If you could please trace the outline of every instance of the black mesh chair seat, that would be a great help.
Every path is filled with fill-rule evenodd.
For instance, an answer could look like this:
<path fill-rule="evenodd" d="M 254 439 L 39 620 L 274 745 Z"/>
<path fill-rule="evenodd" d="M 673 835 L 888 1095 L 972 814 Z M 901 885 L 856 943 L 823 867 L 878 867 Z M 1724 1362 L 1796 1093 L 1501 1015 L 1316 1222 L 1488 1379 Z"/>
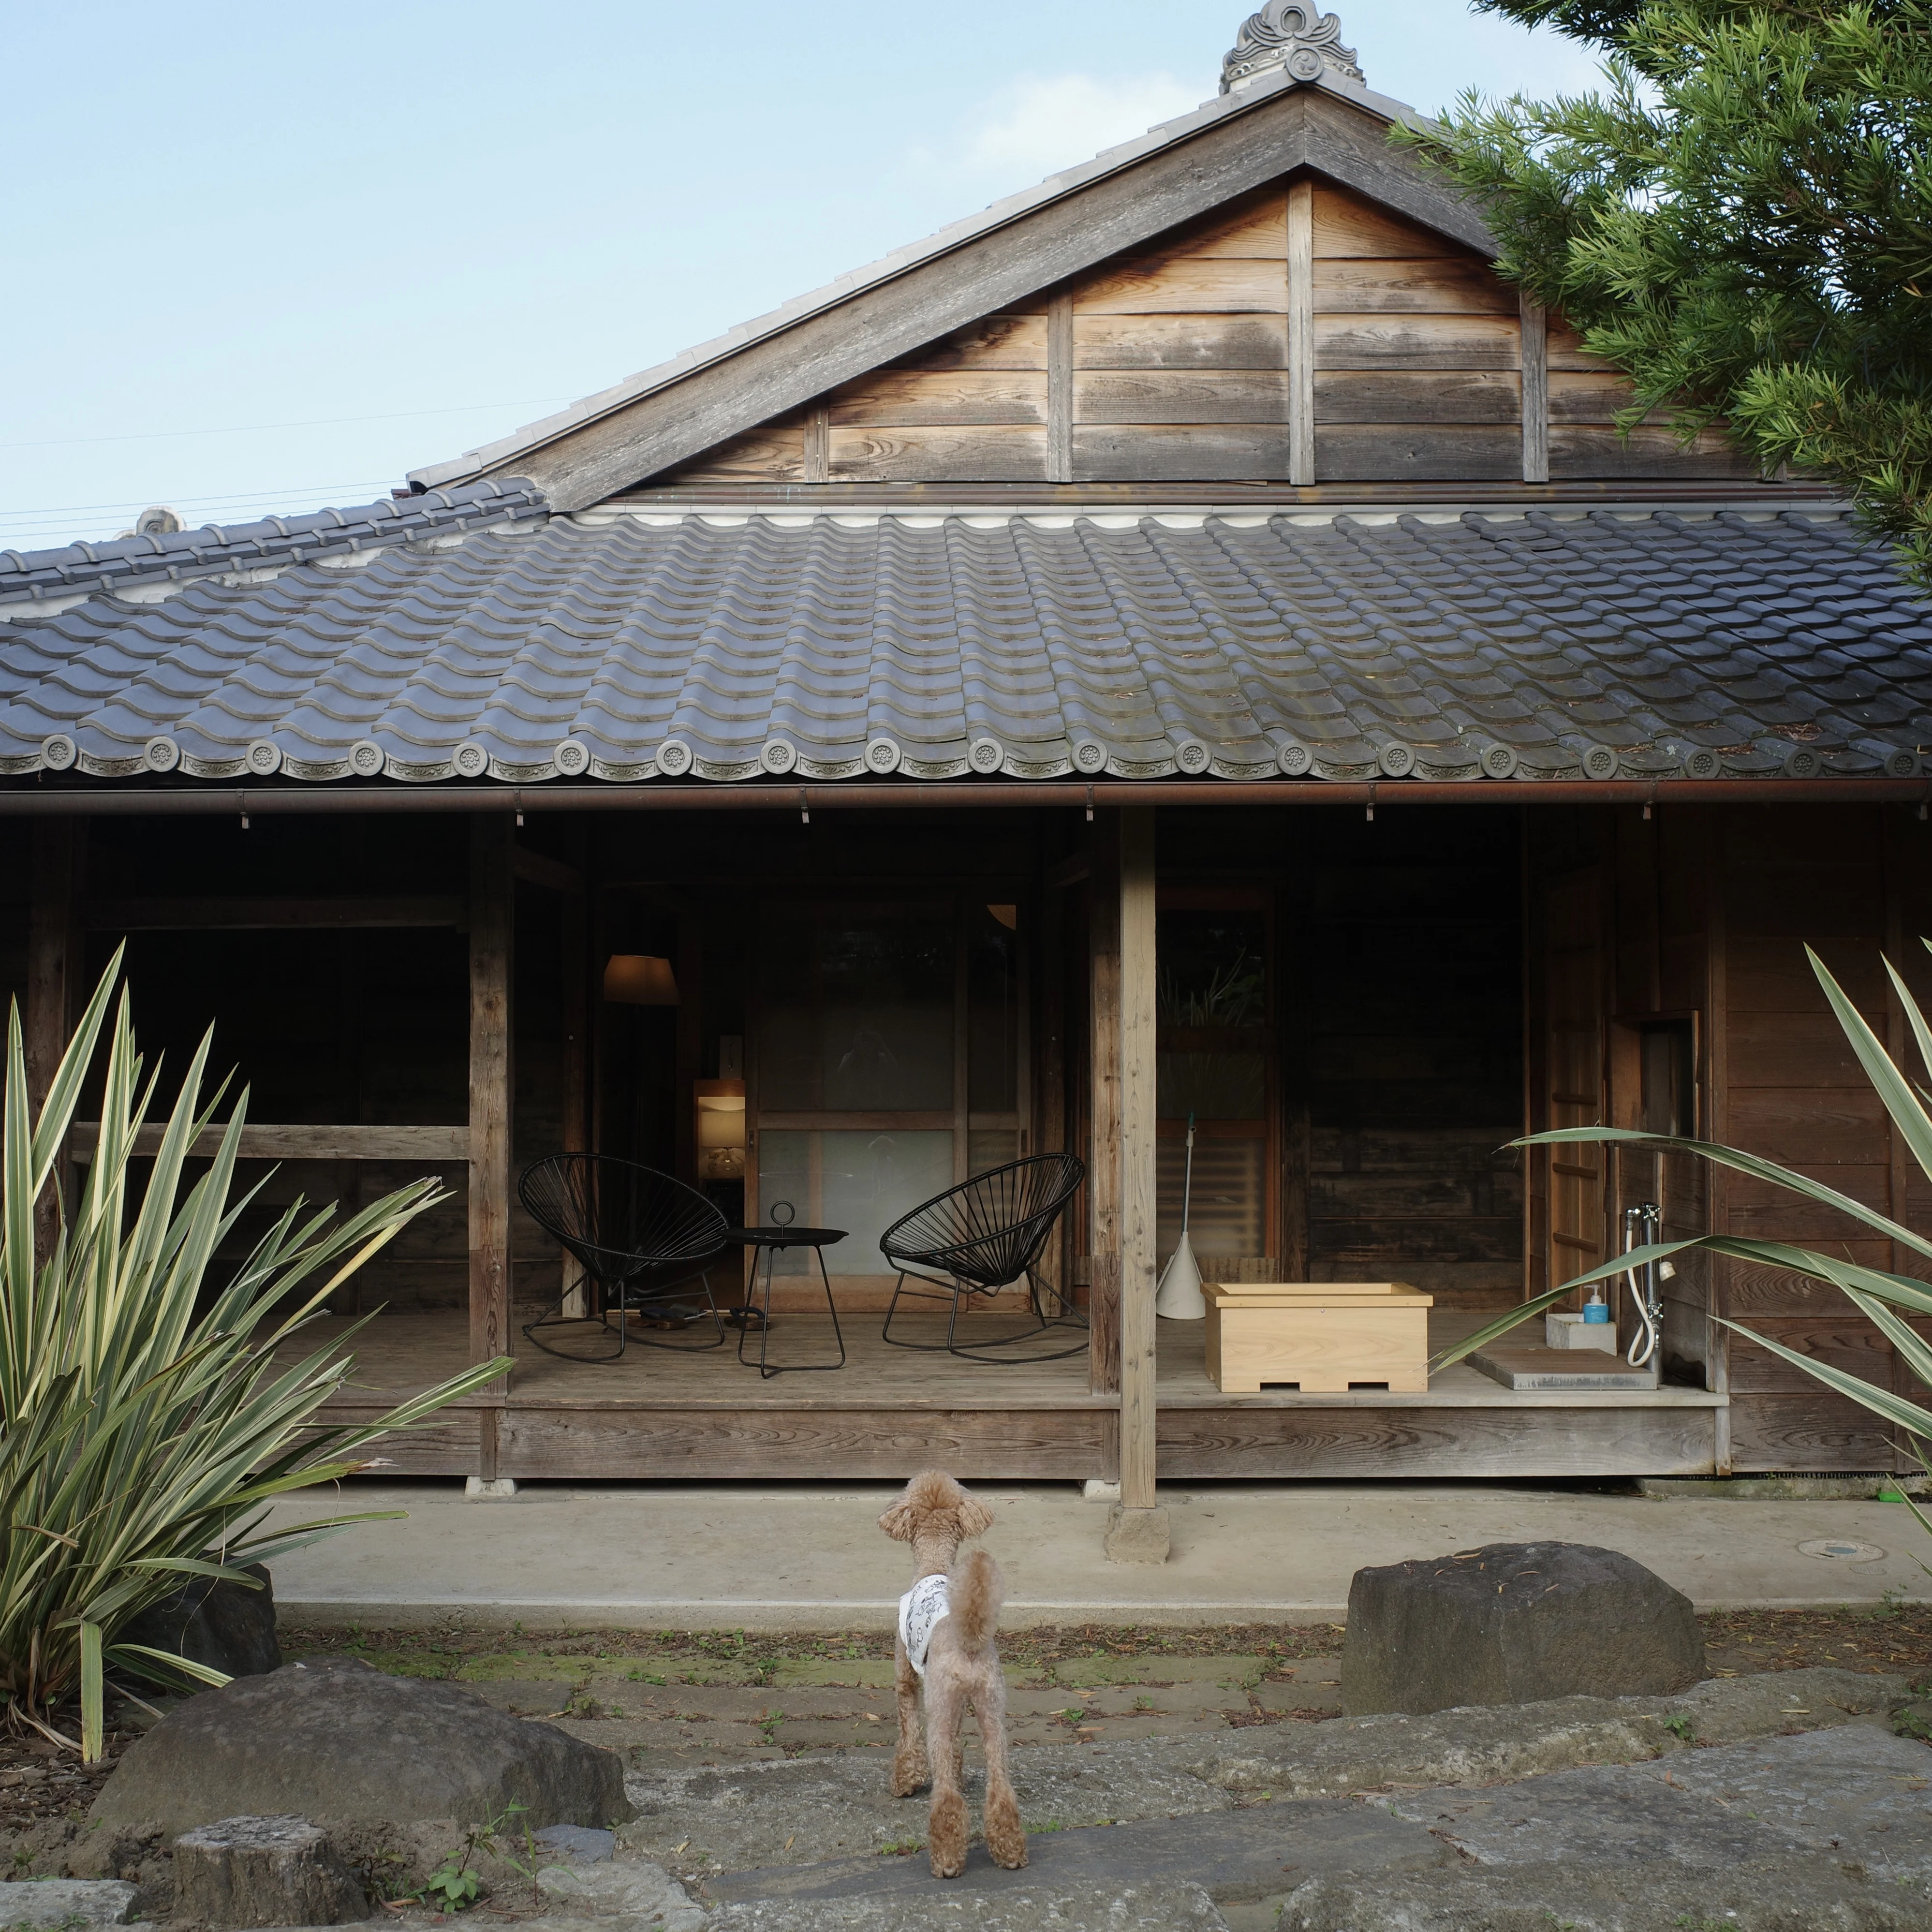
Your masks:
<path fill-rule="evenodd" d="M 694 1281 L 700 1282 L 715 1339 L 697 1343 L 639 1340 L 646 1346 L 682 1351 L 720 1346 L 726 1334 L 705 1273 L 709 1264 L 724 1250 L 726 1220 L 706 1196 L 668 1174 L 614 1156 L 570 1153 L 539 1160 L 525 1169 L 518 1182 L 518 1198 L 534 1220 L 583 1266 L 595 1306 L 584 1316 L 562 1315 L 563 1294 L 523 1333 L 535 1346 L 567 1360 L 602 1362 L 622 1355 L 629 1332 L 628 1311 L 661 1304 Z M 536 1330 L 593 1326 L 608 1334 L 614 1311 L 617 1344 L 604 1353 L 588 1354 L 550 1346 Z"/>
<path fill-rule="evenodd" d="M 1042 1288 L 1033 1271 L 1054 1226 L 1085 1177 L 1084 1163 L 1074 1154 L 1034 1156 L 990 1170 L 921 1204 L 887 1229 L 880 1240 L 882 1254 L 898 1273 L 881 1337 L 892 1346 L 946 1352 L 969 1359 L 1004 1364 L 1061 1359 L 1085 1349 L 1085 1321 L 1056 1289 Z M 1030 1324 L 1010 1334 L 961 1346 L 957 1333 L 958 1317 L 968 1296 L 991 1297 L 1024 1279 L 1027 1285 Z M 907 1286 L 909 1279 L 940 1290 L 950 1301 L 947 1339 L 943 1344 L 908 1342 L 890 1332 L 902 1298 L 931 1300 L 942 1296 Z M 1054 1328 L 1079 1328 L 1082 1339 L 1072 1347 L 1047 1352 L 1010 1351 Z"/>

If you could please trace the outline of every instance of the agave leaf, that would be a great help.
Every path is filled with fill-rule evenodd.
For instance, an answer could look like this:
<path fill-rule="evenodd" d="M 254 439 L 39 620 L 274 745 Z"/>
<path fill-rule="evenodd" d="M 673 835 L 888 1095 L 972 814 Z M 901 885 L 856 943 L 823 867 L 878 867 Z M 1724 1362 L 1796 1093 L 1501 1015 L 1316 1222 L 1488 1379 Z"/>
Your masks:
<path fill-rule="evenodd" d="M 1921 1168 L 1932 1177 L 1932 1119 L 1886 1048 L 1815 952 L 1808 945 L 1805 952 L 1846 1036 L 1873 1085 Z M 1888 960 L 1886 968 L 1916 1024 L 1922 1047 L 1926 1024 L 1910 993 Z"/>
<path fill-rule="evenodd" d="M 154 1671 L 146 1660 L 152 1660 L 214 1688 L 221 1688 L 232 1681 L 231 1676 L 177 1653 L 170 1652 L 138 1643 L 123 1642 L 112 1646 L 109 1654 L 118 1660 L 129 1660 L 152 1681 L 169 1682 L 168 1678 Z"/>
<path fill-rule="evenodd" d="M 1720 1144 L 1615 1127 L 1588 1126 L 1555 1130 L 1525 1136 L 1508 1144 L 1514 1148 L 1599 1143 L 1645 1145 L 1657 1151 L 1684 1152 L 1788 1190 L 1844 1213 L 1884 1235 L 1932 1259 L 1932 1240 L 1847 1196 L 1780 1165 Z"/>
<path fill-rule="evenodd" d="M 1432 1358 L 1428 1366 L 1431 1376 L 1459 1361 L 1539 1314 L 1546 1311 L 1573 1292 L 1577 1282 L 1567 1282 L 1561 1286 L 1517 1306 Z"/>
<path fill-rule="evenodd" d="M 1932 1412 L 1832 1364 L 1804 1354 L 1726 1318 L 1718 1317 L 1722 1324 L 1764 1348 L 1913 1436 L 1932 1439 Z"/>
<path fill-rule="evenodd" d="M 82 1753 L 85 1762 L 98 1762 L 102 1755 L 104 1725 L 101 1628 L 98 1623 L 83 1620 L 80 1628 L 80 1670 L 82 1716 Z"/>

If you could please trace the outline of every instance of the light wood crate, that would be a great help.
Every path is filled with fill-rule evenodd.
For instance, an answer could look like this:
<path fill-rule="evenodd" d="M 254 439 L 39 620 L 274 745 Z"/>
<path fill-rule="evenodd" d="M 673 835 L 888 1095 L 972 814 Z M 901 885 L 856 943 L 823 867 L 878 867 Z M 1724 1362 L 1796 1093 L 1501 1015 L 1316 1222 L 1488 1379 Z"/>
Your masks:
<path fill-rule="evenodd" d="M 1392 1393 L 1426 1394 L 1428 1385 L 1428 1314 L 1433 1298 L 1400 1282 L 1204 1284 L 1206 1371 L 1223 1393 L 1259 1393 L 1264 1384 L 1298 1384 L 1303 1394 L 1346 1394 L 1353 1385 L 1384 1386 Z"/>

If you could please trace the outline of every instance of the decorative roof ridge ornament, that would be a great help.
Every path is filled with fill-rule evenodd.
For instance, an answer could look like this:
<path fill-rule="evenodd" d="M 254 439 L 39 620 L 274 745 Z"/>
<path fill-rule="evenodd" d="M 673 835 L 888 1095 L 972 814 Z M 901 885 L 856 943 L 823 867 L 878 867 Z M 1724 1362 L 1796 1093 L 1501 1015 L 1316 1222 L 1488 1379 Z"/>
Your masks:
<path fill-rule="evenodd" d="M 1329 67 L 1360 83 L 1364 79 L 1354 50 L 1340 45 L 1339 17 L 1334 14 L 1320 14 L 1300 0 L 1266 0 L 1266 4 L 1244 22 L 1236 46 L 1225 56 L 1220 91 L 1223 95 L 1251 83 L 1264 74 L 1281 68 L 1300 82 L 1315 81 Z"/>

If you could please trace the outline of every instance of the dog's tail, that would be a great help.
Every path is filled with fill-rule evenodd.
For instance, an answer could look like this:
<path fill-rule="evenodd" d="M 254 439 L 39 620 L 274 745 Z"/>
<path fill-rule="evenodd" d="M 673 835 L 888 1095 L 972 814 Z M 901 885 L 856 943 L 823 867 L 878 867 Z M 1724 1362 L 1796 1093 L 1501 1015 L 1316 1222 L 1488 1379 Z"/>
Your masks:
<path fill-rule="evenodd" d="M 1004 1599 L 1004 1580 L 998 1565 L 991 1555 L 982 1550 L 970 1552 L 960 1559 L 950 1580 L 949 1612 L 966 1652 L 976 1657 L 986 1652 L 993 1642 Z"/>

